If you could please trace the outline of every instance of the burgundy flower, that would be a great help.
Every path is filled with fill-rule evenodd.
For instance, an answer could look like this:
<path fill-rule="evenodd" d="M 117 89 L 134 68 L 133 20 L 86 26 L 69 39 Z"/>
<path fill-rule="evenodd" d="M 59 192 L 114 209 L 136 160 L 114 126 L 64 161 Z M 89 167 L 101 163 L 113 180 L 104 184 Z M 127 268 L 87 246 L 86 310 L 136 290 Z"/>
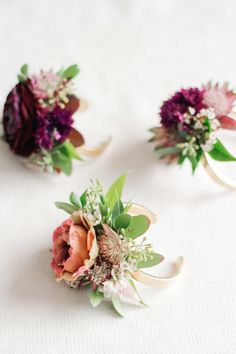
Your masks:
<path fill-rule="evenodd" d="M 63 143 L 68 137 L 71 131 L 73 122 L 71 111 L 67 110 L 68 109 L 63 109 L 57 106 L 50 112 L 42 112 L 38 115 L 37 122 L 35 137 L 36 144 L 41 148 L 48 150 L 53 148 L 56 143 Z"/>
<path fill-rule="evenodd" d="M 11 149 L 17 154 L 26 157 L 30 155 L 36 148 L 34 139 L 33 134 L 35 127 L 37 112 L 37 103 L 33 95 L 29 89 L 27 82 L 23 83 L 18 83 L 8 95 L 4 106 L 3 115 L 3 125 L 6 139 L 9 144 Z"/>
<path fill-rule="evenodd" d="M 168 100 L 163 103 L 160 110 L 161 122 L 165 128 L 169 128 L 174 126 L 179 123 L 184 121 L 184 112 L 185 114 L 190 106 L 195 109 L 196 113 L 206 106 L 203 103 L 203 97 L 204 91 L 197 88 L 190 88 L 188 89 L 183 89 L 175 94 Z"/>

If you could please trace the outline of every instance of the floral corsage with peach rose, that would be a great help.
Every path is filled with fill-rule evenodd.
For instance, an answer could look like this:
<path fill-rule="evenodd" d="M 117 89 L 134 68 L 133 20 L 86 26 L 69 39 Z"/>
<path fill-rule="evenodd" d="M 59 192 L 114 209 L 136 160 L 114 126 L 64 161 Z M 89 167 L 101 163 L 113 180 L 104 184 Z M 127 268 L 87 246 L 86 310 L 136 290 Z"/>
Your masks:
<path fill-rule="evenodd" d="M 70 193 L 69 203 L 56 202 L 56 206 L 71 215 L 54 231 L 52 251 L 53 255 L 51 265 L 58 282 L 63 280 L 68 285 L 73 288 L 79 288 L 85 286 L 90 287 L 90 301 L 93 307 L 97 306 L 105 299 L 110 301 L 116 311 L 123 317 L 124 312 L 121 300 L 127 300 L 144 305 L 144 303 L 138 294 L 134 280 L 137 272 L 141 269 L 155 266 L 165 258 L 155 252 L 144 234 L 148 231 L 150 220 L 148 216 L 134 213 L 132 203 L 125 203 L 121 200 L 122 192 L 126 179 L 126 175 L 121 175 L 112 185 L 105 194 L 99 181 L 92 181 L 88 189 L 79 197 L 74 193 Z"/>
<path fill-rule="evenodd" d="M 228 84 L 221 85 L 209 83 L 200 88 L 194 88 L 182 89 L 174 94 L 174 95 L 163 103 L 160 109 L 161 126 L 150 129 L 154 135 L 149 141 L 156 143 L 155 151 L 159 157 L 164 159 L 169 162 L 176 162 L 181 166 L 187 159 L 191 163 L 193 172 L 195 171 L 201 159 L 207 154 L 213 159 L 219 161 L 236 161 L 236 157 L 229 152 L 218 138 L 217 133 L 220 129 L 236 130 L 236 121 L 234 118 L 234 108 L 236 100 L 236 93 L 228 87 Z"/>
<path fill-rule="evenodd" d="M 79 73 L 78 65 L 72 65 L 57 72 L 40 70 L 40 74 L 30 75 L 28 69 L 28 65 L 23 65 L 18 76 L 18 82 L 9 93 L 5 102 L 3 112 L 3 127 L 4 133 L 3 138 L 9 145 L 11 150 L 17 155 L 23 158 L 29 164 L 50 172 L 63 172 L 69 176 L 72 171 L 72 159 L 81 160 L 76 148 L 84 144 L 84 137 L 73 126 L 74 121 L 73 115 L 79 107 L 80 101 L 76 96 L 74 92 L 73 78 Z"/>

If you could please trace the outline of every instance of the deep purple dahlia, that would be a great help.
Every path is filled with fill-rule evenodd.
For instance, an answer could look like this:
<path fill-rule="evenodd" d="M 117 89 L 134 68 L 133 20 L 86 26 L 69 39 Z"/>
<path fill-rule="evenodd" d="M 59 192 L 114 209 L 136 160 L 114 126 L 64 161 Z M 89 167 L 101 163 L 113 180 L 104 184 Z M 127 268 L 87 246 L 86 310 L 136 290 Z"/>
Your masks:
<path fill-rule="evenodd" d="M 47 150 L 52 149 L 56 143 L 63 143 L 68 137 L 72 128 L 73 120 L 71 111 L 63 109 L 58 106 L 56 106 L 52 111 L 48 112 L 42 112 L 38 115 L 35 136 L 36 145 Z"/>
<path fill-rule="evenodd" d="M 164 101 L 164 102 L 160 109 L 161 123 L 166 128 L 170 128 L 177 125 L 179 123 L 184 121 L 184 113 L 186 113 L 189 107 L 194 108 L 197 114 L 202 108 L 205 108 L 205 105 L 203 103 L 203 97 L 204 91 L 197 88 L 190 88 L 188 89 L 182 89 L 181 91 L 177 92 L 168 100 Z"/>
<path fill-rule="evenodd" d="M 37 103 L 33 95 L 29 89 L 27 82 L 25 83 L 18 83 L 12 90 L 8 95 L 4 106 L 3 113 L 3 125 L 6 139 L 9 144 L 11 149 L 17 154 L 26 157 L 36 150 L 35 142 L 33 137 L 33 133 L 35 128 L 37 112 Z"/>

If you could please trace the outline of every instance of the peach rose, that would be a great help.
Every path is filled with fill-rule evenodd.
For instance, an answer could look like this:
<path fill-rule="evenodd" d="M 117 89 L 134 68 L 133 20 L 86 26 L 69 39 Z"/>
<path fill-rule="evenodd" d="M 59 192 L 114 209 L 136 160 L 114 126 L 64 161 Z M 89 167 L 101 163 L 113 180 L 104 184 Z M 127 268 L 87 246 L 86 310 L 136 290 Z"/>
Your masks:
<path fill-rule="evenodd" d="M 98 249 L 95 231 L 87 217 L 81 211 L 73 213 L 71 218 L 63 222 L 61 226 L 56 229 L 53 234 L 53 244 L 52 248 L 53 256 L 51 264 L 52 267 L 58 280 L 63 280 L 73 281 L 78 277 L 83 275 L 85 271 L 92 267 L 98 254 Z"/>

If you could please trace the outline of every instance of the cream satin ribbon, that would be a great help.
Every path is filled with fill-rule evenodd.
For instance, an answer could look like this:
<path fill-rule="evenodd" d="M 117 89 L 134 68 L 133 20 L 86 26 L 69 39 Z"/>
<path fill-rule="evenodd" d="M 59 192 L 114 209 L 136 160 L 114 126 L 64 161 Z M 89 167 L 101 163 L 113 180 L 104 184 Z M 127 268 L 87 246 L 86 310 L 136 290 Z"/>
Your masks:
<path fill-rule="evenodd" d="M 111 143 L 112 139 L 110 136 L 108 139 L 97 146 L 95 147 L 89 147 L 85 145 L 79 146 L 81 147 L 76 148 L 76 150 L 81 156 L 90 157 L 96 157 L 102 154 L 109 144 Z"/>
<path fill-rule="evenodd" d="M 236 190 L 236 181 L 229 178 L 228 178 L 214 169 L 212 166 L 211 159 L 207 154 L 204 154 L 202 160 L 203 165 L 206 171 L 211 178 L 217 183 L 225 188 L 233 190 Z"/>
<path fill-rule="evenodd" d="M 174 263 L 174 271 L 170 274 L 167 276 L 155 276 L 140 270 L 132 274 L 132 277 L 136 280 L 146 285 L 152 286 L 158 288 L 164 286 L 162 285 L 166 285 L 177 277 L 181 272 L 183 268 L 184 264 L 184 259 L 181 255 Z M 145 215 L 149 218 L 151 223 L 154 223 L 156 220 L 156 216 L 153 212 L 146 208 L 138 204 L 132 204 L 130 208 L 129 209 L 129 213 L 135 215 Z"/>

